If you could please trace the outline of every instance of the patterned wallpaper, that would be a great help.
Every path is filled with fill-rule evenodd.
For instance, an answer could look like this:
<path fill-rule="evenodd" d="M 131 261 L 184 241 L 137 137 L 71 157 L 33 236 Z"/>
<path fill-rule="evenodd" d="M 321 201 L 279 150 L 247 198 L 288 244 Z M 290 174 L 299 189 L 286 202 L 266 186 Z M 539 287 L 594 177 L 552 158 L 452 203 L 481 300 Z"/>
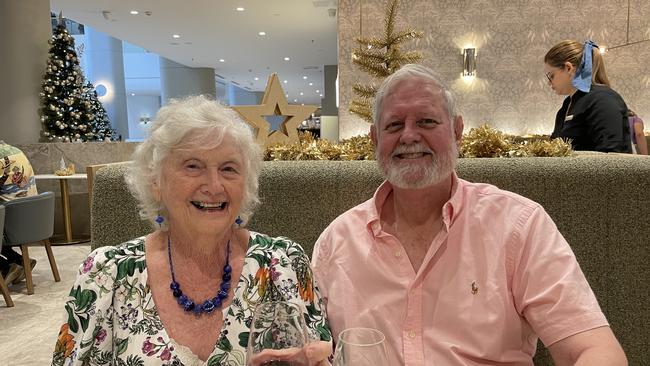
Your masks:
<path fill-rule="evenodd" d="M 552 0 L 403 0 L 398 12 L 396 30 L 409 26 L 424 32 L 424 38 L 406 43 L 404 49 L 420 50 L 424 56 L 423 63 L 440 73 L 443 81 L 456 96 L 465 122 L 466 131 L 483 123 L 487 123 L 503 131 L 516 134 L 537 133 L 548 133 L 552 131 L 555 114 L 564 97 L 555 95 L 548 84 L 542 70 L 544 55 L 551 46 L 564 39 L 594 39 L 599 45 L 614 46 L 626 43 L 628 0 L 580 0 L 574 1 Z M 388 0 L 339 0 L 339 81 L 340 85 L 339 130 L 341 139 L 368 132 L 369 125 L 347 110 L 352 97 L 352 84 L 356 82 L 368 83 L 373 78 L 351 63 L 351 51 L 358 46 L 354 39 L 359 36 L 361 27 L 363 36 L 380 35 L 383 30 L 384 9 Z M 640 116 L 646 120 L 646 130 L 650 130 L 650 41 L 609 51 L 605 56 L 605 64 L 612 86 Z M 631 0 L 629 42 L 650 38 L 650 0 Z M 462 47 L 470 44 L 477 48 L 477 77 L 469 84 L 460 77 L 462 70 Z"/>

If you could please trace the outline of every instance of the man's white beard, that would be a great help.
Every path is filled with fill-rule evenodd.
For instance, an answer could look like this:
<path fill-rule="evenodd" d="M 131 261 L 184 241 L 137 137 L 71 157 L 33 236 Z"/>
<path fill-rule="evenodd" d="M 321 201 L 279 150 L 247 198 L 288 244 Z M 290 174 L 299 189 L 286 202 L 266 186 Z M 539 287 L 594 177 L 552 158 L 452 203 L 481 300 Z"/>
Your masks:
<path fill-rule="evenodd" d="M 376 157 L 380 168 L 386 180 L 396 187 L 404 189 L 418 189 L 428 187 L 439 183 L 446 179 L 451 175 L 455 168 L 458 154 L 458 149 L 454 141 L 450 147 L 440 154 L 436 154 L 430 149 L 423 144 L 401 145 L 396 148 L 387 159 L 377 152 Z M 419 152 L 430 153 L 431 164 L 425 164 L 422 162 L 410 162 L 407 160 L 397 161 L 391 157 L 397 154 L 412 153 L 417 153 Z"/>

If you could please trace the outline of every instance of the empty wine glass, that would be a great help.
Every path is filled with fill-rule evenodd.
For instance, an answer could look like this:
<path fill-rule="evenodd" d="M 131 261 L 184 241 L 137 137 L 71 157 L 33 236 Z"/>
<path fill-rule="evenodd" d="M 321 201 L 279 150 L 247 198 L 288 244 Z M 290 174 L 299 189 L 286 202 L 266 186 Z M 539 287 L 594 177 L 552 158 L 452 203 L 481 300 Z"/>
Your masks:
<path fill-rule="evenodd" d="M 303 313 L 300 307 L 296 304 L 284 301 L 263 302 L 256 307 L 250 329 L 247 352 L 247 366 L 254 366 L 306 366 L 308 362 L 303 348 L 307 342 L 307 333 Z"/>
<path fill-rule="evenodd" d="M 340 332 L 335 352 L 333 366 L 381 366 L 388 365 L 388 361 L 385 343 L 385 337 L 383 333 L 378 330 L 370 328 L 350 328 Z"/>

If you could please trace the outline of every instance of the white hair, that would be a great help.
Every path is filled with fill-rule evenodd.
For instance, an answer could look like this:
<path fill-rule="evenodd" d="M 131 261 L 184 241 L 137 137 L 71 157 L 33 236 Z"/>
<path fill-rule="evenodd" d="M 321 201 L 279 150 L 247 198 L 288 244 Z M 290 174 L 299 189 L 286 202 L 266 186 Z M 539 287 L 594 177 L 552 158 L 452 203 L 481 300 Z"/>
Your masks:
<path fill-rule="evenodd" d="M 173 100 L 159 110 L 155 119 L 150 125 L 145 141 L 138 146 L 132 157 L 133 161 L 128 170 L 125 179 L 130 190 L 139 203 L 141 217 L 151 222 L 155 228 L 158 224 L 154 221 L 158 215 L 168 216 L 167 209 L 162 201 L 156 199 L 152 190 L 153 182 L 160 182 L 163 161 L 174 149 L 183 148 L 212 149 L 218 147 L 226 135 L 233 139 L 243 158 L 246 175 L 243 199 L 240 215 L 244 221 L 248 220 L 259 203 L 258 190 L 258 179 L 262 164 L 262 154 L 261 149 L 254 139 L 251 129 L 234 110 L 204 96 L 191 96 L 183 99 Z M 166 222 L 163 222 L 162 227 L 166 229 Z"/>
<path fill-rule="evenodd" d="M 424 66 L 416 64 L 406 64 L 395 72 L 387 77 L 382 83 L 376 93 L 373 108 L 373 117 L 375 126 L 378 130 L 383 104 L 384 97 L 390 93 L 394 87 L 398 85 L 400 81 L 411 79 L 424 79 L 442 90 L 446 105 L 449 119 L 453 122 L 459 114 L 453 94 L 441 83 L 438 75 L 430 69 Z"/>

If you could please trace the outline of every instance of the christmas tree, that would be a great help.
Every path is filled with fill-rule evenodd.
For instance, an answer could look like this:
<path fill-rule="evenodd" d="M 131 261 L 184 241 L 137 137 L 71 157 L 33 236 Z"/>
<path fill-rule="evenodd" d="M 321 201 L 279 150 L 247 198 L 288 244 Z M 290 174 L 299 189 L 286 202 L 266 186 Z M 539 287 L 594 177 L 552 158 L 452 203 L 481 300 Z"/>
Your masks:
<path fill-rule="evenodd" d="M 114 131 L 106 132 L 108 120 L 95 121 L 95 113 L 101 115 L 102 110 L 105 118 L 105 112 L 102 107 L 99 113 L 95 112 L 93 101 L 84 96 L 84 79 L 76 52 L 74 38 L 68 33 L 60 14 L 58 24 L 54 30 L 52 37 L 48 42 L 50 47 L 46 71 L 42 84 L 40 116 L 42 124 L 41 141 L 48 142 L 77 142 L 103 140 L 107 137 L 113 139 Z M 95 98 L 98 105 L 99 101 Z"/>
<path fill-rule="evenodd" d="M 92 118 L 90 122 L 90 131 L 85 134 L 87 141 L 116 141 L 118 136 L 116 132 L 111 126 L 107 113 L 102 104 L 99 100 L 94 86 L 88 81 L 83 88 L 82 95 L 82 99 Z"/>
<path fill-rule="evenodd" d="M 389 0 L 384 23 L 384 34 L 382 38 L 358 38 L 359 50 L 353 51 L 352 60 L 356 65 L 373 76 L 382 80 L 396 71 L 405 64 L 418 62 L 423 56 L 417 51 L 401 52 L 400 45 L 405 41 L 423 37 L 421 32 L 411 29 L 395 31 L 395 22 L 399 0 Z M 353 99 L 349 108 L 350 112 L 356 114 L 368 122 L 373 124 L 372 105 L 377 89 L 374 85 L 363 85 L 358 83 L 353 86 L 353 90 L 357 97 Z"/>

